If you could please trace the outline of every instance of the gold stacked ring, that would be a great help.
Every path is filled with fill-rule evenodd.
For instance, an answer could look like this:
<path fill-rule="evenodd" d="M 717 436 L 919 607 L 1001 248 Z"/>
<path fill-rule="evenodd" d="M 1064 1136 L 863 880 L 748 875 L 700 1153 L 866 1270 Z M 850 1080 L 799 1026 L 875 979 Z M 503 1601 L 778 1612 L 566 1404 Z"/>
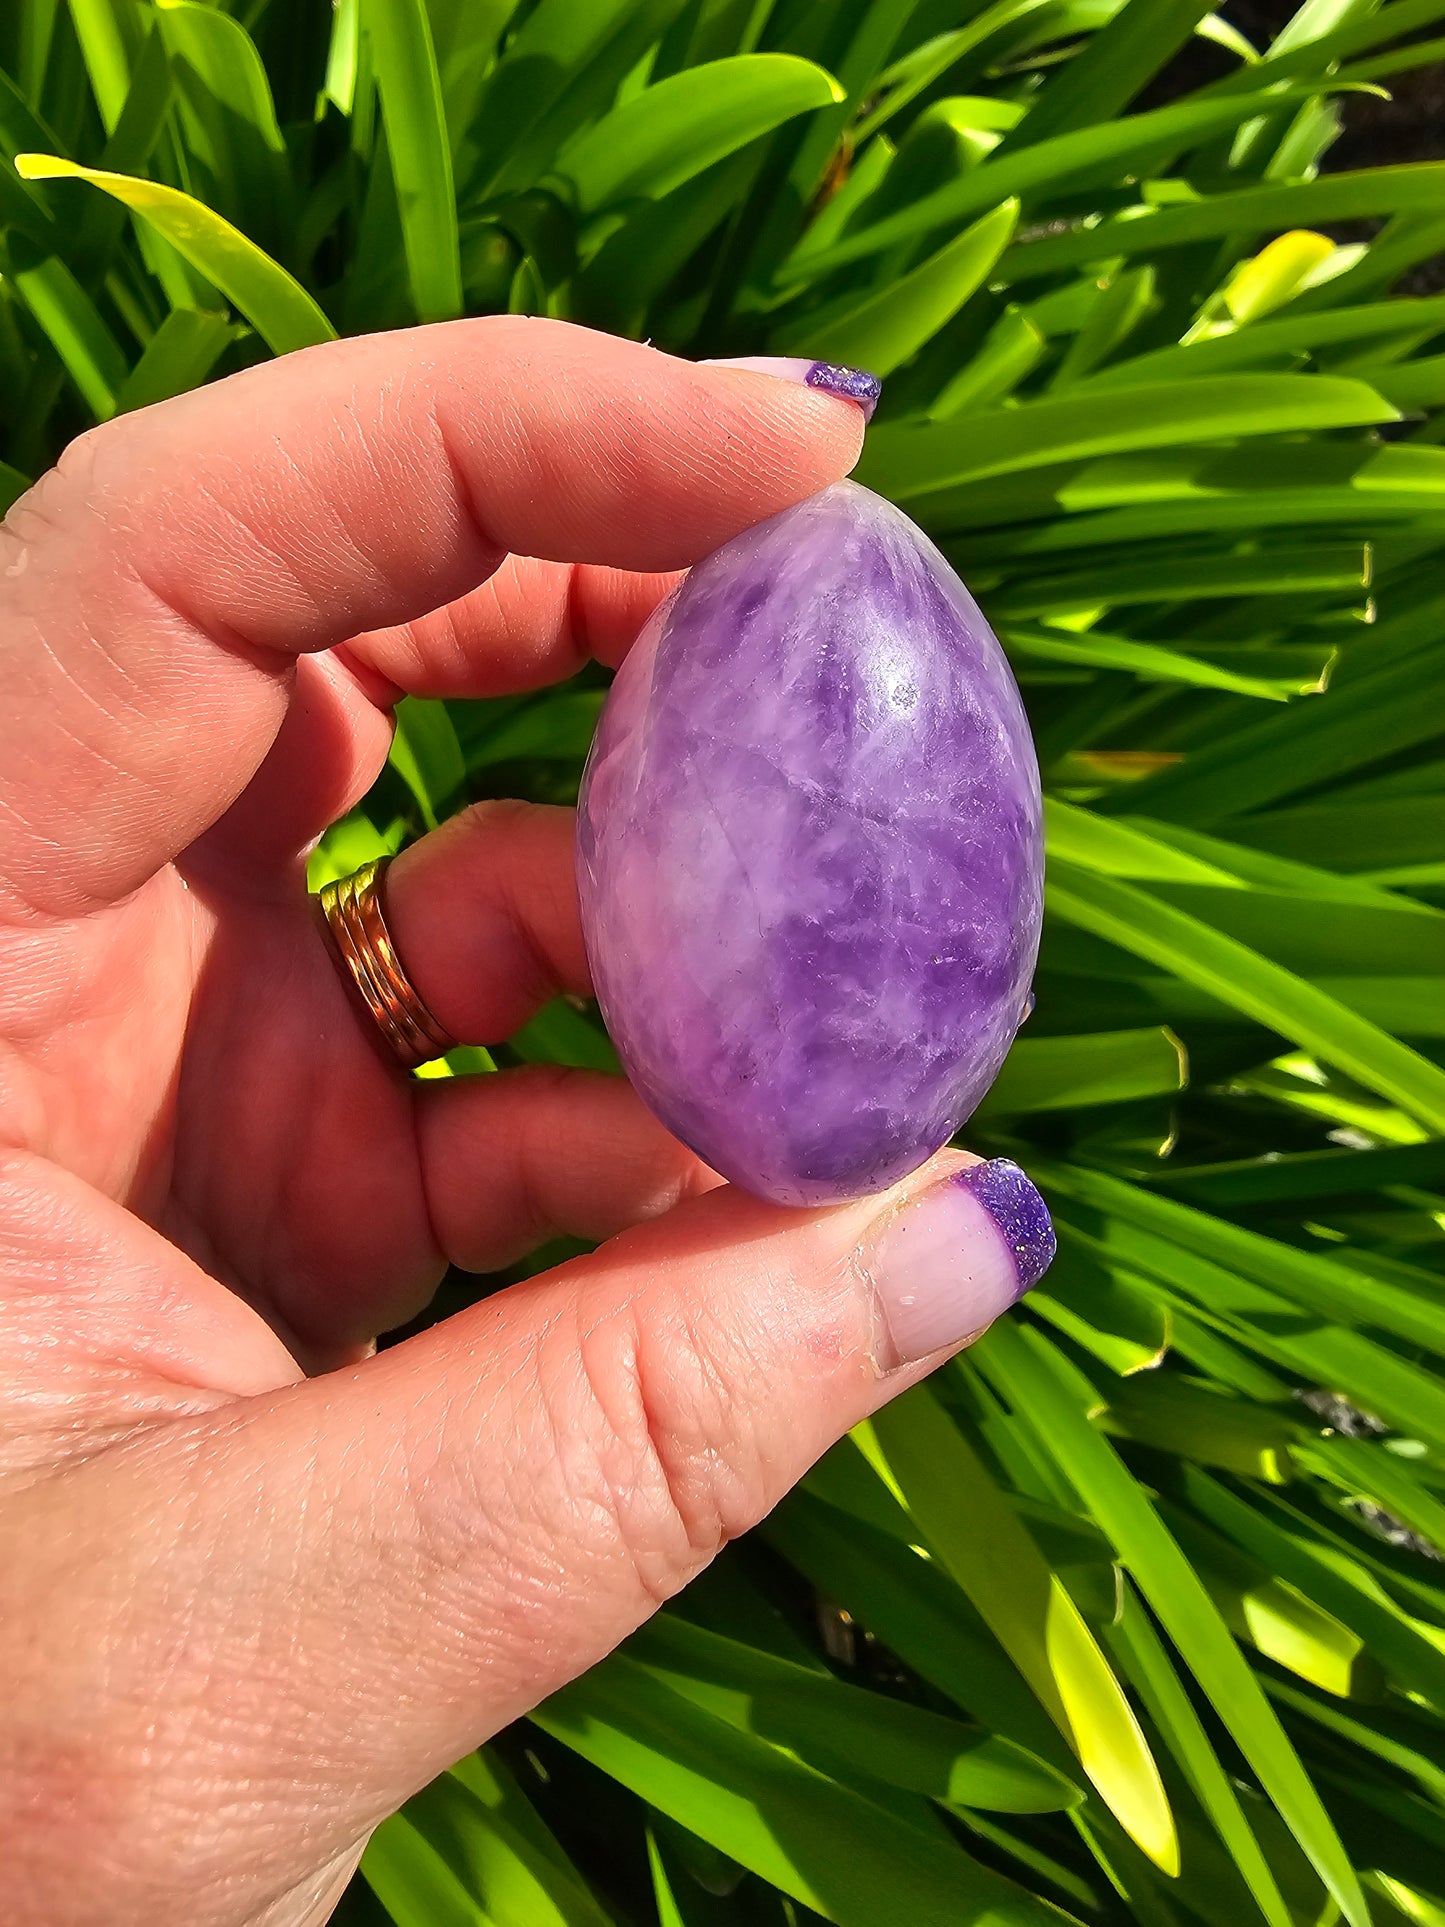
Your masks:
<path fill-rule="evenodd" d="M 406 975 L 387 927 L 380 900 L 381 885 L 390 857 L 368 862 L 351 875 L 322 886 L 319 902 L 339 958 L 377 1027 L 401 1065 L 409 1070 L 456 1049 L 457 1043 L 432 1014 Z"/>

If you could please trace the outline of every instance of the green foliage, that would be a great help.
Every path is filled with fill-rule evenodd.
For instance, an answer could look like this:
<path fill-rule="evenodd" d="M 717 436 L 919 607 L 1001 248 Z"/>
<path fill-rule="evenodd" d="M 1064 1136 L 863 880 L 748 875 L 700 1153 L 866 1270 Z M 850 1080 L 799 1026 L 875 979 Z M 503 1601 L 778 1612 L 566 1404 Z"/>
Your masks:
<path fill-rule="evenodd" d="M 1270 47 L 1256 48 L 1194 0 L 372 0 L 15 0 L 0 20 L 0 499 L 11 500 L 75 431 L 242 365 L 339 334 L 494 310 L 545 313 L 639 335 L 684 354 L 803 353 L 863 361 L 890 376 L 861 470 L 940 541 L 997 623 L 1031 708 L 1049 795 L 1050 895 L 1035 1014 L 967 1141 L 1035 1171 L 1058 1217 L 1060 1256 L 1028 1308 L 837 1453 L 658 1623 L 380 1829 L 363 1870 L 390 1919 L 481 1927 L 1090 1922 L 1172 1927 L 1445 1921 L 1445 1327 L 1438 1261 L 1445 1232 L 1445 593 L 1445 297 L 1401 295 L 1400 281 L 1445 244 L 1445 165 L 1318 173 L 1352 90 L 1440 56 L 1445 0 L 1311 0 Z M 473 795 L 571 796 L 606 680 L 594 669 L 566 689 L 478 704 L 406 703 L 391 769 L 317 856 L 318 877 L 398 845 Z M 594 1013 L 557 1004 L 495 1056 L 615 1067 Z M 1183 96 L 1155 76 L 1201 35 L 1219 77 Z M 485 1073 L 493 1059 L 469 1051 L 432 1074 Z M 354 1918 L 383 1917 L 358 1885 Z"/>

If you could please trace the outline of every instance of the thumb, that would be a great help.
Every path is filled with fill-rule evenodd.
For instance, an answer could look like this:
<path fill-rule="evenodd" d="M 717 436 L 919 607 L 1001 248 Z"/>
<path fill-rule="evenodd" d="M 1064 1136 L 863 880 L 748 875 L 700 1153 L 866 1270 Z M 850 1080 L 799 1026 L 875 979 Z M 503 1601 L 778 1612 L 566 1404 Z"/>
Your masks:
<path fill-rule="evenodd" d="M 1040 1196 L 1016 1165 L 944 1155 L 887 1196 L 807 1214 L 764 1204 L 724 1186 L 610 1242 L 594 1253 L 497 1295 L 362 1365 L 212 1414 L 179 1446 L 181 1477 L 198 1475 L 179 1565 L 147 1559 L 136 1583 L 180 1587 L 170 1612 L 194 1614 L 197 1589 L 224 1586 L 203 1645 L 209 1683 L 186 1680 L 177 1640 L 163 1686 L 190 1707 L 213 1796 L 291 1785 L 301 1810 L 291 1819 L 265 1803 L 267 1877 L 284 1887 L 357 1836 L 440 1770 L 603 1655 L 775 1502 L 842 1433 L 981 1332 L 1039 1277 L 1053 1255 L 1053 1233 Z M 153 1718 L 152 1695 L 136 1680 L 135 1706 Z M 246 1689 L 219 1693 L 216 1683 L 239 1674 Z M 133 1473 L 155 1485 L 155 1461 Z"/>

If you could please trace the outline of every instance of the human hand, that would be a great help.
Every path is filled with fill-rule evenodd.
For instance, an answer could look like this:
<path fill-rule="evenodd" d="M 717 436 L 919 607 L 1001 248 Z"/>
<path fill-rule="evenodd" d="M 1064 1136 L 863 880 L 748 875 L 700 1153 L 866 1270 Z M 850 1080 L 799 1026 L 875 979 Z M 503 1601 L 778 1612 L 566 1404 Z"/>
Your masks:
<path fill-rule="evenodd" d="M 0 1843 L 10 1927 L 321 1921 L 375 1823 L 435 1773 L 605 1653 L 771 1504 L 837 1436 L 986 1326 L 1048 1260 L 1047 1218 L 1022 1174 L 947 1154 L 885 1199 L 805 1213 L 734 1193 L 665 1133 L 621 1081 L 541 1067 L 424 1083 L 401 1076 L 343 983 L 305 884 L 305 851 L 369 787 L 387 754 L 396 695 L 493 696 L 568 675 L 589 653 L 614 663 L 680 567 L 848 470 L 863 421 L 851 402 L 749 369 L 705 368 L 559 324 L 496 318 L 344 343 L 300 354 L 92 432 L 13 509 L 1 535 L 0 1119 Z M 572 877 L 570 812 L 491 803 L 422 838 L 388 873 L 388 920 L 411 979 L 444 1026 L 463 1041 L 502 1040 L 553 993 L 587 989 Z M 369 1342 L 423 1306 L 447 1263 L 492 1270 L 559 1232 L 608 1242 L 372 1358 Z"/>

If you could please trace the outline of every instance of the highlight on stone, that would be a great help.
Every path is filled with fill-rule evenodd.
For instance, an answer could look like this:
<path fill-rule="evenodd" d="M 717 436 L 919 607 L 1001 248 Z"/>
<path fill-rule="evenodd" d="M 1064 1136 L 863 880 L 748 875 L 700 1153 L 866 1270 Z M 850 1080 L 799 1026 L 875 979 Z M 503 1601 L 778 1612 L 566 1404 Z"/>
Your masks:
<path fill-rule="evenodd" d="M 907 515 L 859 485 L 844 481 L 746 532 L 697 565 L 653 617 L 619 672 L 601 718 L 579 796 L 577 863 L 584 929 L 597 997 L 630 1079 L 665 1124 L 726 1178 L 780 1203 L 815 1204 L 871 1194 L 904 1176 L 950 1138 L 993 1082 L 1027 1009 L 1040 932 L 1043 864 L 1039 770 L 1020 695 L 1002 650 L 962 581 Z"/>

